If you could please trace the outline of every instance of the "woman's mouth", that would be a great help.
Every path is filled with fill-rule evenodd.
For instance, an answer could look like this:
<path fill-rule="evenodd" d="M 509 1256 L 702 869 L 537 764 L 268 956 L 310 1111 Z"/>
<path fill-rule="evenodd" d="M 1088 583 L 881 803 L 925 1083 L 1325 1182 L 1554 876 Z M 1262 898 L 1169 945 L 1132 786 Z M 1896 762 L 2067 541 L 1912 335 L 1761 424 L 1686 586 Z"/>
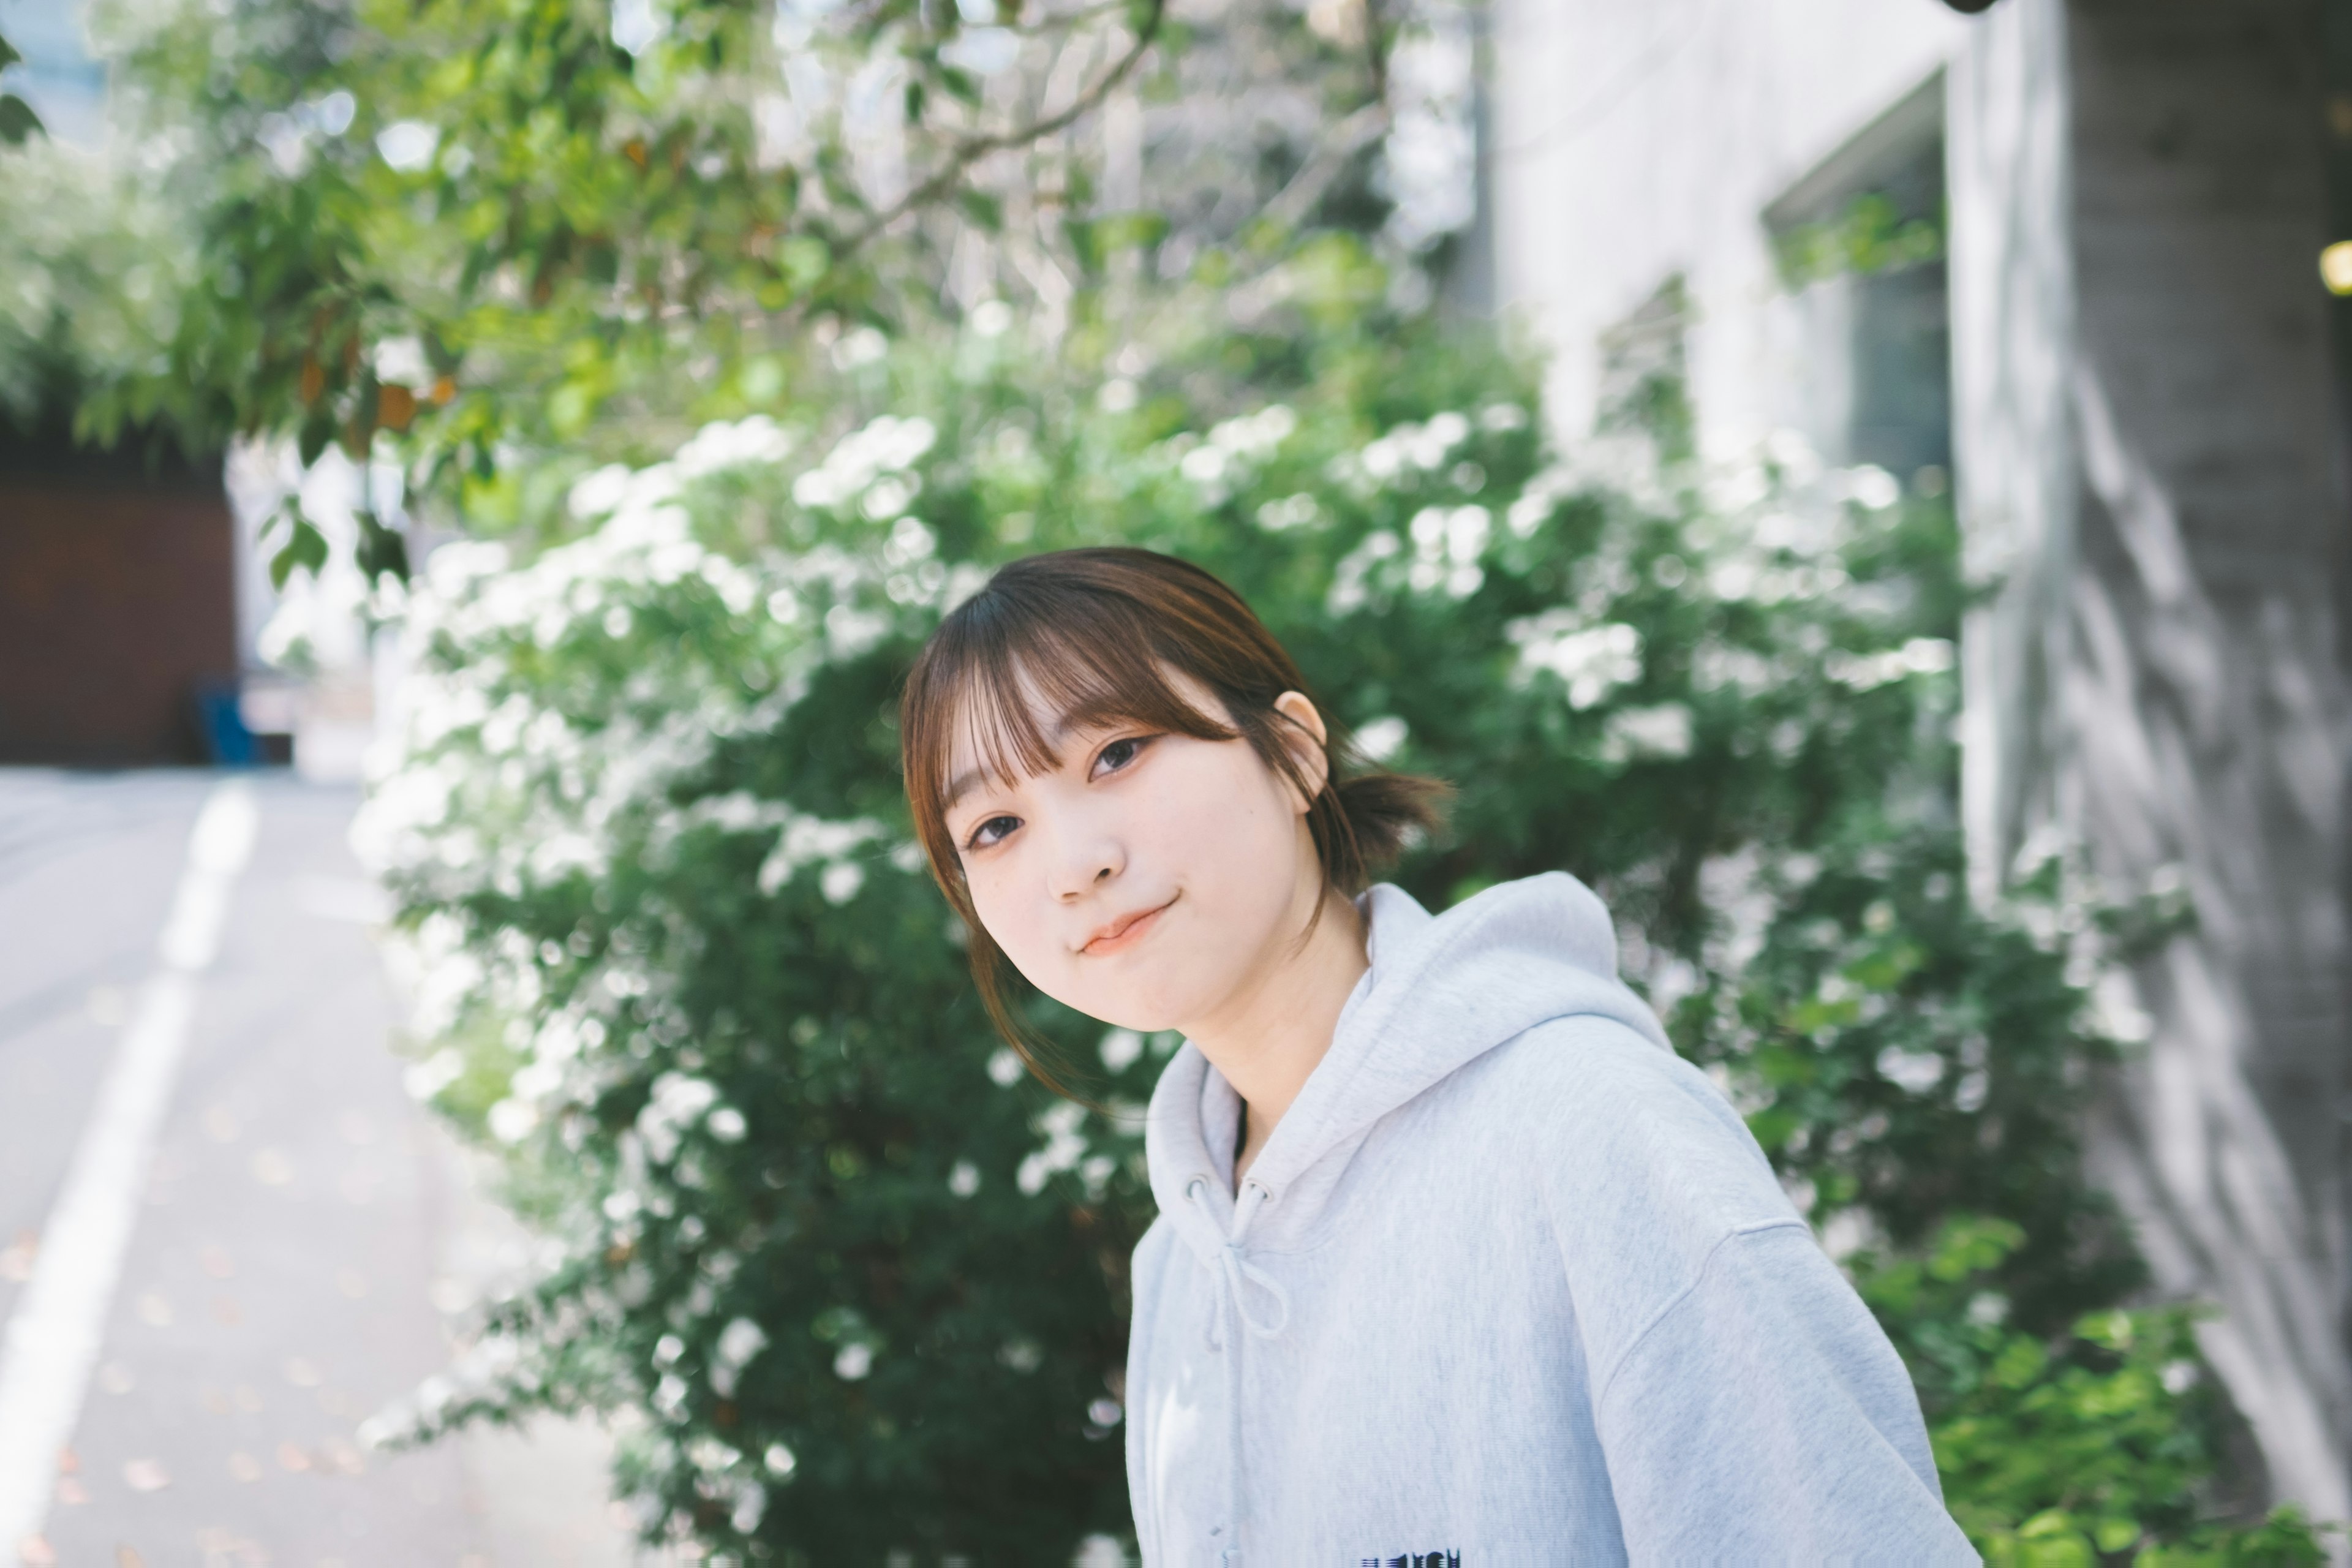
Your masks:
<path fill-rule="evenodd" d="M 1158 918 L 1177 900 L 1172 897 L 1168 902 L 1155 908 L 1122 916 L 1109 922 L 1096 932 L 1079 951 L 1084 956 L 1104 956 L 1125 950 L 1137 944 L 1155 927 Z"/>

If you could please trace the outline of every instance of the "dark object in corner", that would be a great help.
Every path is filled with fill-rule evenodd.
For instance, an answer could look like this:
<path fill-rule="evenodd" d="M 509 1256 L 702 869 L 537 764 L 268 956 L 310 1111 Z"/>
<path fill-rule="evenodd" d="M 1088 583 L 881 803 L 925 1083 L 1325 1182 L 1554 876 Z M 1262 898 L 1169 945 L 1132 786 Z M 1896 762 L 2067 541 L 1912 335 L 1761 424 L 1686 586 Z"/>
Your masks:
<path fill-rule="evenodd" d="M 26 429 L 0 418 L 0 763 L 104 767 L 203 763 L 213 759 L 197 693 L 234 680 L 238 666 L 233 523 L 216 458 L 198 462 L 163 453 L 151 461 L 133 443 L 110 451 L 75 447 L 61 415 Z"/>

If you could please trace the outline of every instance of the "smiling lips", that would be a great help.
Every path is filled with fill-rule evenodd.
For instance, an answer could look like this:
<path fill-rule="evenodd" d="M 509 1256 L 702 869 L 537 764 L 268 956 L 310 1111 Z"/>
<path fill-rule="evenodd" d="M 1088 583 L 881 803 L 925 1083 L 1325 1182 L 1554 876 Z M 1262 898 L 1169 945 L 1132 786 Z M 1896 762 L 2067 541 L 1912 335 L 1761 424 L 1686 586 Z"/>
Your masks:
<path fill-rule="evenodd" d="M 1155 908 L 1121 916 L 1100 928 L 1079 951 L 1083 956 L 1104 956 L 1122 951 L 1138 944 L 1156 924 L 1158 917 L 1177 900 L 1172 897 L 1168 902 Z"/>

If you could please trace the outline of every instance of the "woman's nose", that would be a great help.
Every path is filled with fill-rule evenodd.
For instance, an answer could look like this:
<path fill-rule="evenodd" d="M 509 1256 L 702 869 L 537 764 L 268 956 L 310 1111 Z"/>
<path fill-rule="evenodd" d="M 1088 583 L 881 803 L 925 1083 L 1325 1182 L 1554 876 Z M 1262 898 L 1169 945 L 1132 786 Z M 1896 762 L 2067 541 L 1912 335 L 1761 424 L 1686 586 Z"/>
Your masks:
<path fill-rule="evenodd" d="M 1124 868 L 1124 856 L 1115 840 L 1097 834 L 1072 838 L 1056 857 L 1049 874 L 1051 894 L 1063 901 L 1074 900 L 1115 878 Z"/>

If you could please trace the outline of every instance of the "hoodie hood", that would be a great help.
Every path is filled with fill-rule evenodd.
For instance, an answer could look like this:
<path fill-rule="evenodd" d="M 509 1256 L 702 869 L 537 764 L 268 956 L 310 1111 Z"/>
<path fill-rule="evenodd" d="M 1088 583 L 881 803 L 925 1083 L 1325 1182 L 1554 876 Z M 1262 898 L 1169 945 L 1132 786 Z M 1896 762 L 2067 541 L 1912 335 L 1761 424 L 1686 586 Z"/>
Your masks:
<path fill-rule="evenodd" d="M 1394 885 L 1378 884 L 1359 901 L 1368 917 L 1370 966 L 1340 1014 L 1331 1045 L 1251 1168 L 1237 1204 L 1231 1180 L 1237 1095 L 1192 1042 L 1186 1042 L 1161 1074 L 1148 1113 L 1147 1151 L 1151 1184 L 1161 1212 L 1201 1262 L 1221 1270 L 1248 1231 L 1255 1246 L 1278 1247 L 1305 1235 L 1353 1151 L 1373 1124 L 1479 1057 L 1539 1024 L 1569 1016 L 1597 1016 L 1622 1022 L 1664 1051 L 1671 1047 L 1654 1013 L 1617 976 L 1614 929 L 1601 900 L 1576 878 L 1556 871 L 1490 888 L 1436 917 Z"/>

